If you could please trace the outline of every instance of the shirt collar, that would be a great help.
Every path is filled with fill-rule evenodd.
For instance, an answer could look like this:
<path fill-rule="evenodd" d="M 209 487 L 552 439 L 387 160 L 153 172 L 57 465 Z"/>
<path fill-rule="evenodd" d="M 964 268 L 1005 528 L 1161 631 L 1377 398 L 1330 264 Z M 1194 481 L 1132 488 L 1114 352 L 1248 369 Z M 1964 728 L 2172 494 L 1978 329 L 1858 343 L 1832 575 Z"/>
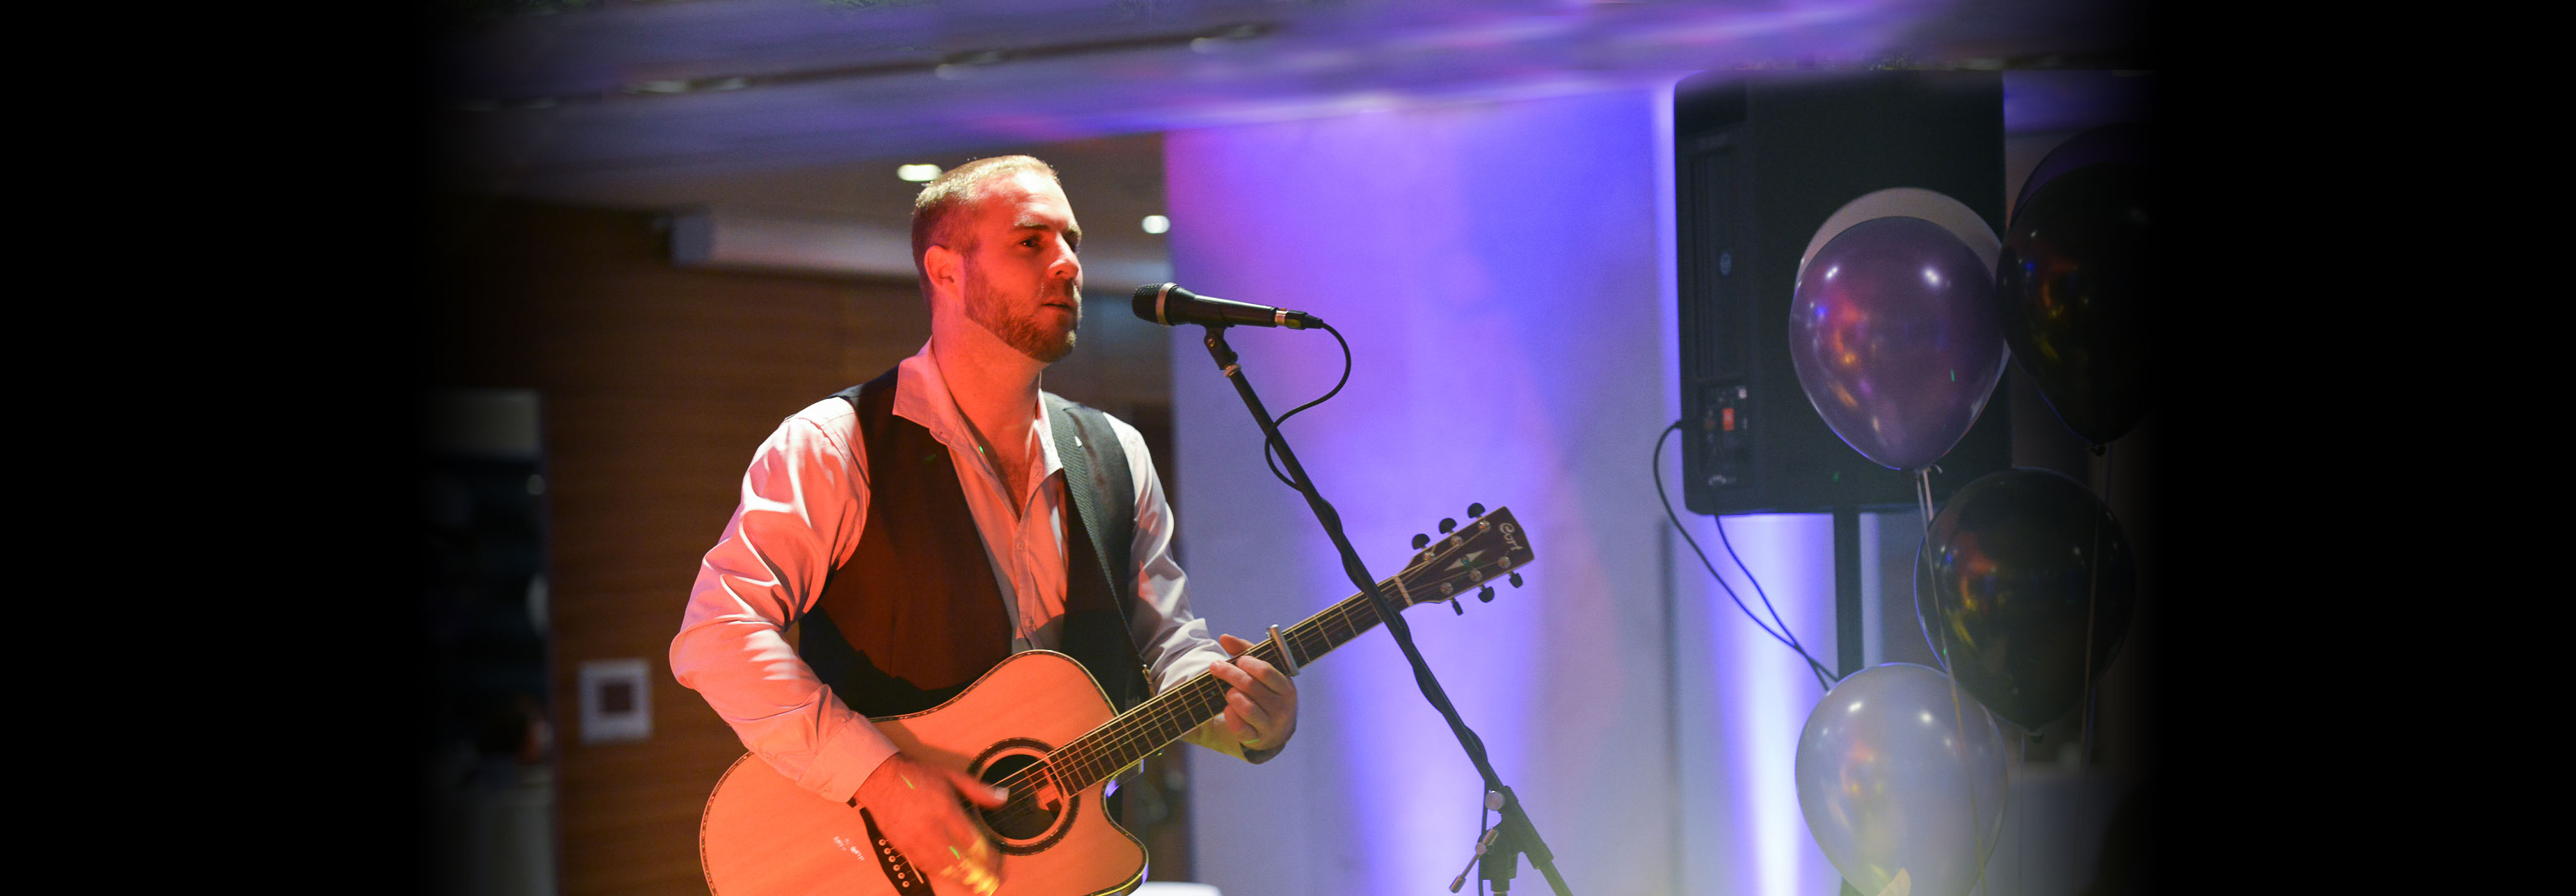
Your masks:
<path fill-rule="evenodd" d="M 894 413 L 923 427 L 943 444 L 960 454 L 976 457 L 977 443 L 943 377 L 930 343 L 926 342 L 921 349 L 898 364 Z M 1034 426 L 1044 461 L 1043 475 L 1052 476 L 1063 467 L 1052 432 L 1052 414 L 1042 392 Z"/>

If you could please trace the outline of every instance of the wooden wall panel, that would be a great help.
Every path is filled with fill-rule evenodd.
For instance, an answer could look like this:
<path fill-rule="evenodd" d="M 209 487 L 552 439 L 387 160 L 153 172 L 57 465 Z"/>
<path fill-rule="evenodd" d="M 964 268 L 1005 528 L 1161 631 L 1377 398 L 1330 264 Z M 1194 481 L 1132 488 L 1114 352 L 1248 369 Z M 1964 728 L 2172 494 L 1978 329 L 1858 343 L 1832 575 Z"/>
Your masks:
<path fill-rule="evenodd" d="M 895 364 L 927 338 L 927 316 L 912 283 L 678 269 L 667 263 L 666 239 L 649 215 L 477 200 L 451 215 L 449 298 L 438 310 L 432 382 L 442 386 L 533 388 L 540 393 L 547 465 L 553 670 L 559 737 L 559 871 L 563 894 L 704 894 L 694 837 L 705 794 L 743 748 L 704 701 L 669 677 L 666 653 L 698 564 L 735 506 L 741 473 L 759 442 L 789 413 Z M 654 667 L 654 737 L 641 743 L 584 745 L 571 698 L 580 661 L 643 657 Z"/>

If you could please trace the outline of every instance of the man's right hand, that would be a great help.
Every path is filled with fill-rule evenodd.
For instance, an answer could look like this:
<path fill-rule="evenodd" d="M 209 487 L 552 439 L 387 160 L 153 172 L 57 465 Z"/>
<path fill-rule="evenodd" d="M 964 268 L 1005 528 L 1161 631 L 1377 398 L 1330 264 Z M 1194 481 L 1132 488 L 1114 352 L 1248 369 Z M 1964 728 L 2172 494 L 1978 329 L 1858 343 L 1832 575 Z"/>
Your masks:
<path fill-rule="evenodd" d="M 968 893 L 989 896 L 998 888 L 1000 869 L 999 854 L 960 808 L 960 797 L 986 808 L 1000 807 L 1007 795 L 1005 789 L 988 785 L 965 772 L 932 766 L 899 754 L 888 757 L 859 788 L 854 801 L 869 810 L 883 836 L 941 893 Z"/>

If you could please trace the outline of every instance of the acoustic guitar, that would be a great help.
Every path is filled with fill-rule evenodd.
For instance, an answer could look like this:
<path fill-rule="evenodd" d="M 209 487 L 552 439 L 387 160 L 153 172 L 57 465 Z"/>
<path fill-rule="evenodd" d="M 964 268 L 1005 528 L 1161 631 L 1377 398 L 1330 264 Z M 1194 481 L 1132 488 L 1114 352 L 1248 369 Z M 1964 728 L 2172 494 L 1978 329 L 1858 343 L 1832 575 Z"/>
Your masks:
<path fill-rule="evenodd" d="M 1072 896 L 1126 893 L 1142 884 L 1147 857 L 1142 843 L 1109 820 L 1102 808 L 1106 782 L 1222 712 L 1227 685 L 1204 671 L 1119 715 L 1104 692 L 1073 658 L 1042 650 L 1010 656 L 949 701 L 923 712 L 871 720 L 904 753 L 915 760 L 968 770 L 984 781 L 1009 788 L 1007 802 L 996 809 L 969 808 L 1000 849 L 1000 896 Z M 753 755 L 742 756 L 725 772 L 703 812 L 700 841 L 702 865 L 714 896 L 829 893 L 874 896 L 932 893 L 921 867 L 887 845 L 866 805 L 855 809 L 804 790 Z M 1507 576 L 1518 586 L 1517 570 L 1534 558 L 1527 538 L 1508 510 L 1497 507 L 1431 543 L 1417 536 L 1417 553 L 1401 573 L 1377 584 L 1398 610 L 1444 600 L 1463 615 L 1459 596 L 1481 586 L 1480 599 L 1491 600 L 1491 580 Z M 1291 674 L 1382 622 L 1366 594 L 1355 595 L 1257 644 L 1247 652 Z"/>

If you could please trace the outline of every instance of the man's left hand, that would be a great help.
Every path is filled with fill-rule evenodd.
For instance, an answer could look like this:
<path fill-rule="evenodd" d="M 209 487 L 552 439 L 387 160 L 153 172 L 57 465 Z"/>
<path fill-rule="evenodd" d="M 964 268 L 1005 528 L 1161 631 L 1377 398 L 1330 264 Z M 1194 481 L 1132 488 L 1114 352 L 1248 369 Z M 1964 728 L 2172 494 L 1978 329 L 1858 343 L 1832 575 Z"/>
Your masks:
<path fill-rule="evenodd" d="M 1210 667 L 1211 674 L 1230 685 L 1223 714 L 1213 723 L 1217 735 L 1230 739 L 1249 760 L 1262 761 L 1285 744 L 1295 732 L 1297 714 L 1297 694 L 1293 680 L 1286 673 L 1260 659 L 1245 654 L 1254 644 L 1231 634 L 1220 635 L 1219 645 L 1235 658 Z"/>

